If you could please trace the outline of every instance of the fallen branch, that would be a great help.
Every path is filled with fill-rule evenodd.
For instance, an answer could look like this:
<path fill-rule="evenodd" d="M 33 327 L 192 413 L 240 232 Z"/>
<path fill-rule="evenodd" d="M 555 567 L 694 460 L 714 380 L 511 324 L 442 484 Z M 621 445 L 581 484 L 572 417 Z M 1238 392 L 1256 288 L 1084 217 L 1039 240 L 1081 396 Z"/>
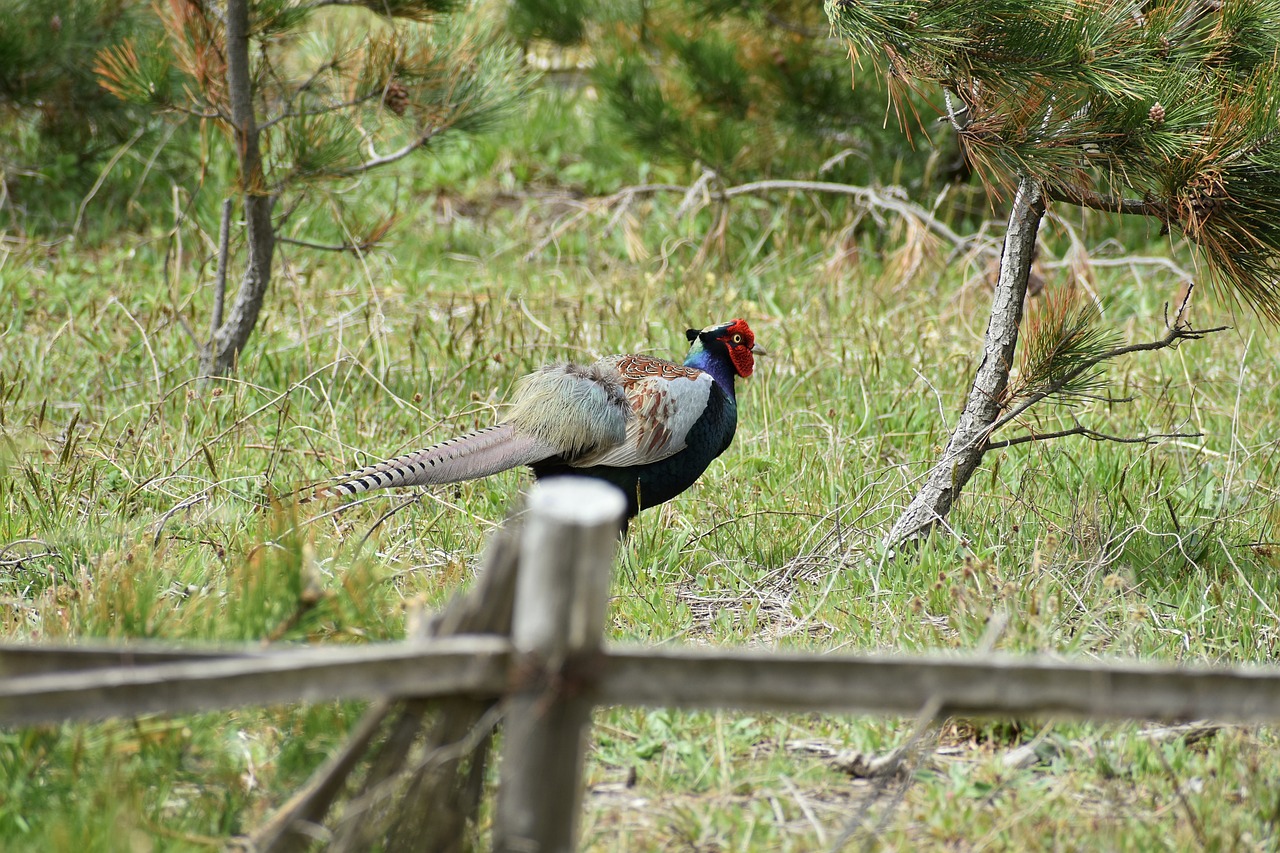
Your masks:
<path fill-rule="evenodd" d="M 668 193 L 682 195 L 680 214 L 695 212 L 713 202 L 723 202 L 736 197 L 781 192 L 799 192 L 849 196 L 870 209 L 891 211 L 905 218 L 916 220 L 931 231 L 958 246 L 967 246 L 976 238 L 961 236 L 924 208 L 893 195 L 891 191 L 833 182 L 788 180 L 763 180 L 725 188 L 716 188 L 713 173 L 705 172 L 692 186 L 672 184 L 650 184 L 624 188 L 611 195 L 582 202 L 582 208 L 559 222 L 523 257 L 527 262 L 593 212 L 608 210 L 617 205 L 628 204 L 638 196 Z"/>

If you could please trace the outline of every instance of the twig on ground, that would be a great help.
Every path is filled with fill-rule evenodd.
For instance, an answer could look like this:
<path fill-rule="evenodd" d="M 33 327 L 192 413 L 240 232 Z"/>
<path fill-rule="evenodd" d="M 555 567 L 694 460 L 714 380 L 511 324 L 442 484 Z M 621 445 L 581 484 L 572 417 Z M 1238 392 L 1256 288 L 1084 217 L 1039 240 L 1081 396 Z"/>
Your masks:
<path fill-rule="evenodd" d="M 209 496 L 209 490 L 205 489 L 178 503 L 163 514 L 157 523 L 153 538 L 153 547 L 158 547 L 164 527 L 169 520 L 180 511 L 194 506 L 207 500 Z"/>
<path fill-rule="evenodd" d="M 916 724 L 906 742 L 891 752 L 879 770 L 878 779 L 888 780 L 902 778 L 898 788 L 872 832 L 866 838 L 866 850 L 876 849 L 876 840 L 905 796 L 914 779 L 914 772 L 908 772 L 907 761 L 917 759 L 922 739 L 928 731 L 933 730 L 943 707 L 943 696 L 934 693 L 925 703 L 917 716 Z M 864 802 L 852 820 L 848 822 L 830 848 L 833 853 L 837 853 L 851 841 L 863 824 L 868 810 L 884 795 L 886 785 L 880 783 Z M 977 645 L 977 654 L 988 654 L 993 650 L 1008 625 L 1008 615 L 1001 610 L 992 614 L 983 636 Z"/>

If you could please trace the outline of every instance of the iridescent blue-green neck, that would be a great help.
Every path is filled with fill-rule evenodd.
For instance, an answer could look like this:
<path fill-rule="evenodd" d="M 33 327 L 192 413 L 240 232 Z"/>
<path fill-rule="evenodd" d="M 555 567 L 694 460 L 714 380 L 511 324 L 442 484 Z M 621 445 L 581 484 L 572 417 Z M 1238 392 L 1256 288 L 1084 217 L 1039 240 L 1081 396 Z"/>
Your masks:
<path fill-rule="evenodd" d="M 684 365 L 708 372 L 719 386 L 720 385 L 731 400 L 736 400 L 734 380 L 737 374 L 736 370 L 729 357 L 727 350 L 720 346 L 716 352 L 707 349 L 699 338 L 693 342 L 689 353 L 684 362 Z"/>

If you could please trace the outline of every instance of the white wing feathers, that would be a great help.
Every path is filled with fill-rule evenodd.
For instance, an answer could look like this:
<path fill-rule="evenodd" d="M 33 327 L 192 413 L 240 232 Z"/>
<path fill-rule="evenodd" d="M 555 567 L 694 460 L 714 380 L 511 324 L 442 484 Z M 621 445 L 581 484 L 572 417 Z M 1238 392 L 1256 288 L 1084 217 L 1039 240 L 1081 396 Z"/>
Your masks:
<path fill-rule="evenodd" d="M 571 464 L 576 467 L 602 466 L 623 467 L 660 461 L 685 449 L 689 431 L 705 410 L 714 382 L 710 374 L 700 372 L 693 376 L 665 377 L 652 377 L 627 382 L 626 395 L 633 414 L 628 421 L 624 441 L 610 448 L 605 448 L 573 460 Z"/>

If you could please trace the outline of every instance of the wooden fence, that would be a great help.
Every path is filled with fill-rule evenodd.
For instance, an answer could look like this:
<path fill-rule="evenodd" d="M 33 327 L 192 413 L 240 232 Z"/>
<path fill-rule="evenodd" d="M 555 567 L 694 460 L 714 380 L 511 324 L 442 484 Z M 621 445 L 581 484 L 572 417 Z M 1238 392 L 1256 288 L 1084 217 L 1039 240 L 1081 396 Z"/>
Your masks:
<path fill-rule="evenodd" d="M 320 832 L 333 849 L 461 850 L 479 802 L 492 731 L 500 720 L 504 731 L 494 823 L 494 847 L 506 851 L 571 851 L 580 803 L 584 742 L 593 706 L 612 704 L 915 715 L 1058 716 L 1265 723 L 1280 720 L 1280 670 L 1272 668 L 1203 667 L 1063 662 L 1023 657 L 899 656 L 784 654 L 726 649 L 663 649 L 603 645 L 602 638 L 622 495 L 600 482 L 565 478 L 535 485 L 522 525 L 508 525 L 494 538 L 475 586 L 406 641 L 360 647 L 200 650 L 151 644 L 104 647 L 0 646 L 0 724 L 17 725 L 277 703 L 364 697 L 374 702 L 343 748 L 247 844 L 255 850 L 304 850 Z M 332 825 L 324 820 L 365 757 L 369 768 Z"/>

